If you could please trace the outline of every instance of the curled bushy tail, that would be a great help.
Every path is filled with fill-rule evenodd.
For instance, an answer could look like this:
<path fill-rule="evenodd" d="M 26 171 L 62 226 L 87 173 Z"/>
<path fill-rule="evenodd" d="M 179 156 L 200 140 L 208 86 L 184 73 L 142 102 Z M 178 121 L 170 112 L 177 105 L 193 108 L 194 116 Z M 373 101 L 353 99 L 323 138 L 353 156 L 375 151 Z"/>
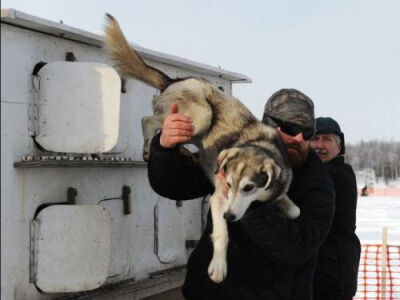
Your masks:
<path fill-rule="evenodd" d="M 118 23 L 114 17 L 109 14 L 106 14 L 107 22 L 105 30 L 105 49 L 108 54 L 116 64 L 116 66 L 123 75 L 130 76 L 146 83 L 162 91 L 174 81 L 161 71 L 153 68 L 145 63 L 138 54 L 129 44 L 123 34 Z"/>

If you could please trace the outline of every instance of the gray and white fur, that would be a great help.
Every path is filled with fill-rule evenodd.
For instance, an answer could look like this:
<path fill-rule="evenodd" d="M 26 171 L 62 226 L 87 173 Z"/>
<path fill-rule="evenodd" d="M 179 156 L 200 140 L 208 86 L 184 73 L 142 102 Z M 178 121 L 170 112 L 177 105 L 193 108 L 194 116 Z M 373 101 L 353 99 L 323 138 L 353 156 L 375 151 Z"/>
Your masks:
<path fill-rule="evenodd" d="M 121 74 L 133 77 L 160 90 L 161 94 L 153 100 L 153 116 L 142 117 L 142 125 L 144 140 L 143 156 L 146 161 L 149 157 L 149 150 L 151 139 L 162 126 L 165 117 L 169 114 L 171 105 L 176 102 L 179 108 L 179 112 L 192 118 L 195 130 L 190 144 L 195 144 L 199 149 L 199 163 L 215 187 L 215 191 L 209 200 L 212 214 L 213 230 L 211 237 L 213 242 L 214 252 L 208 271 L 210 278 L 215 282 L 221 282 L 227 274 L 226 254 L 228 242 L 227 221 L 239 220 L 253 201 L 274 200 L 284 215 L 290 218 L 297 218 L 301 210 L 286 196 L 292 177 L 292 173 L 285 149 L 280 140 L 276 129 L 261 122 L 238 100 L 201 79 L 194 78 L 172 79 L 162 72 L 146 64 L 128 43 L 115 19 L 107 14 L 107 25 L 105 31 L 105 47 L 108 54 L 113 60 Z M 224 197 L 221 184 L 216 175 L 221 169 L 224 170 L 229 189 L 228 200 Z"/>

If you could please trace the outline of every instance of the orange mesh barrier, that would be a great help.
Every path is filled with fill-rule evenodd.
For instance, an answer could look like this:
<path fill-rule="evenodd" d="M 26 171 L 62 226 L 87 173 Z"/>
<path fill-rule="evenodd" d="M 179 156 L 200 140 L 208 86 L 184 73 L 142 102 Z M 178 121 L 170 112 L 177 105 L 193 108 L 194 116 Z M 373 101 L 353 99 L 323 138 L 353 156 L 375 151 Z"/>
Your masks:
<path fill-rule="evenodd" d="M 358 290 L 354 300 L 368 300 L 372 299 L 379 300 L 389 300 L 400 299 L 400 246 L 390 245 L 384 246 L 377 244 L 367 244 L 362 246 L 362 250 L 358 275 Z"/>

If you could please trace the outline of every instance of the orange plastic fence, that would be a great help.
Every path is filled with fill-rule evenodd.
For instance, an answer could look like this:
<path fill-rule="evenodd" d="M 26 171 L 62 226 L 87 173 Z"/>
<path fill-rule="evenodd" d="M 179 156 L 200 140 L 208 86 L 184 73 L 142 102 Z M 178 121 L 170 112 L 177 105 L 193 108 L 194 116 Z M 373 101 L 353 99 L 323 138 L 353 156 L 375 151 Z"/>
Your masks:
<path fill-rule="evenodd" d="M 400 188 L 396 187 L 397 188 L 386 187 L 384 188 L 368 188 L 367 190 L 368 196 L 392 196 L 397 197 L 395 196 L 400 196 Z M 359 195 L 363 194 L 362 193 L 362 189 L 359 189 L 358 192 Z"/>
<path fill-rule="evenodd" d="M 362 246 L 362 250 L 359 270 L 358 275 L 358 290 L 354 300 L 373 300 L 389 300 L 400 299 L 400 246 L 394 245 L 386 245 L 386 251 L 384 251 L 385 247 L 378 244 L 367 244 Z"/>

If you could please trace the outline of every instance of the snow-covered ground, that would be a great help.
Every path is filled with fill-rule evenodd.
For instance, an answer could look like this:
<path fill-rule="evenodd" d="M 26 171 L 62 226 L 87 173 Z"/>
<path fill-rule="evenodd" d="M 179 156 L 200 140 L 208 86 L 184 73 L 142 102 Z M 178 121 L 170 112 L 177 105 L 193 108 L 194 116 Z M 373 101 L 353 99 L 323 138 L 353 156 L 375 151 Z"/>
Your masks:
<path fill-rule="evenodd" d="M 388 227 L 388 244 L 396 245 L 400 245 L 400 197 L 376 196 L 360 197 L 359 195 L 357 210 L 357 228 L 356 232 L 362 244 L 371 243 L 381 243 L 382 239 L 382 227 Z"/>

